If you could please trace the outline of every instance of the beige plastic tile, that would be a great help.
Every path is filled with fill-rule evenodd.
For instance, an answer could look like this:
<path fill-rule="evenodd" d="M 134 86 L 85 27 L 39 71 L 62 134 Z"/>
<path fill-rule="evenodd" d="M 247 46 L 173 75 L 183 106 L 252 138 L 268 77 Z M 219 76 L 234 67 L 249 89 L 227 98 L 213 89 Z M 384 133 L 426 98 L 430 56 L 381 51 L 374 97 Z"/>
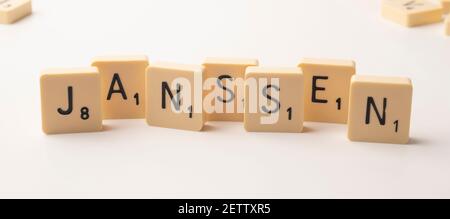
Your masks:
<path fill-rule="evenodd" d="M 441 0 L 441 4 L 443 8 L 443 12 L 447 14 L 450 13 L 450 0 Z"/>
<path fill-rule="evenodd" d="M 404 144 L 408 143 L 409 139 L 410 122 L 412 99 L 412 94 L 413 90 L 411 81 L 407 78 L 393 77 L 365 76 L 355 75 L 352 79 L 351 84 L 350 105 L 348 125 L 348 138 L 353 141 L 375 142 Z"/>
<path fill-rule="evenodd" d="M 32 13 L 32 5 L 31 0 L 0 0 L 0 24 L 11 24 Z"/>
<path fill-rule="evenodd" d="M 383 0 L 382 5 L 382 16 L 387 19 L 394 22 L 405 26 L 410 27 L 440 22 L 442 21 L 443 10 L 441 5 L 437 4 L 427 0 Z"/>
<path fill-rule="evenodd" d="M 299 68 L 276 68 L 248 67 L 245 76 L 246 81 L 245 92 L 245 103 L 244 126 L 247 131 L 256 132 L 302 132 L 304 115 L 304 80 L 302 72 Z"/>
<path fill-rule="evenodd" d="M 91 65 L 98 68 L 101 76 L 103 119 L 130 119 L 145 118 L 145 72 L 148 65 L 148 60 L 146 56 L 109 56 L 107 57 L 95 57 Z"/>
<path fill-rule="evenodd" d="M 154 126 L 187 130 L 198 131 L 202 130 L 204 122 L 202 106 L 202 92 L 203 70 L 202 66 L 186 65 L 160 62 L 155 63 L 148 67 L 146 74 L 146 119 L 148 124 Z"/>
<path fill-rule="evenodd" d="M 316 59 L 305 58 L 300 62 L 299 67 L 303 70 L 305 85 L 305 121 L 336 123 L 346 123 L 348 116 L 349 91 L 351 78 L 355 73 L 355 62 L 348 60 Z"/>
<path fill-rule="evenodd" d="M 99 131 L 102 130 L 101 102 L 100 95 L 100 75 L 97 68 L 88 68 L 60 69 L 49 69 L 42 71 L 40 79 L 41 98 L 42 128 L 45 134 L 69 133 Z"/>
<path fill-rule="evenodd" d="M 446 30 L 445 32 L 447 36 L 450 36 L 450 17 L 449 15 L 446 19 L 445 24 L 445 30 Z"/>
<path fill-rule="evenodd" d="M 244 110 L 243 105 L 244 85 L 245 71 L 248 66 L 258 66 L 258 60 L 254 59 L 219 58 L 208 58 L 203 62 L 204 70 L 205 80 L 209 79 L 214 82 L 209 88 L 208 82 L 204 82 L 207 87 L 204 90 L 204 104 L 208 106 L 214 106 L 221 111 L 208 110 L 209 107 L 205 107 L 206 119 L 209 121 L 243 121 L 243 114 Z M 243 83 L 238 83 L 240 81 Z"/>

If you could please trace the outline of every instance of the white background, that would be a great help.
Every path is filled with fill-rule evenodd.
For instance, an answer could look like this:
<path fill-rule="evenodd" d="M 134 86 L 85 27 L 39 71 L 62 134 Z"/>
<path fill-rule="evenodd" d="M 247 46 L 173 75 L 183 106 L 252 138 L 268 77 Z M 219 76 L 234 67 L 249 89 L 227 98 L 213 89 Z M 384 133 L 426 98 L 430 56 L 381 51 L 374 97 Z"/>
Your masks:
<path fill-rule="evenodd" d="M 118 197 L 175 198 L 368 198 L 450 197 L 450 100 L 450 37 L 445 37 L 443 23 L 409 29 L 381 19 L 379 1 L 359 0 L 222 0 L 188 0 L 135 1 L 89 0 L 65 1 L 35 0 L 33 15 L 13 25 L 0 25 L 0 197 Z M 307 132 L 300 134 L 260 133 L 246 133 L 241 123 L 209 123 L 204 132 L 190 132 L 147 126 L 144 120 L 104 121 L 106 131 L 95 133 L 45 136 L 41 130 L 39 84 L 39 71 L 49 67 L 88 67 L 93 56 L 112 54 L 147 54 L 152 62 L 159 60 L 195 64 L 200 64 L 206 56 L 245 57 L 258 58 L 261 65 L 295 67 L 302 57 L 316 57 L 354 59 L 357 64 L 357 74 L 370 74 L 411 77 L 414 85 L 411 144 L 398 145 L 349 142 L 346 137 L 346 125 L 306 123 Z"/>

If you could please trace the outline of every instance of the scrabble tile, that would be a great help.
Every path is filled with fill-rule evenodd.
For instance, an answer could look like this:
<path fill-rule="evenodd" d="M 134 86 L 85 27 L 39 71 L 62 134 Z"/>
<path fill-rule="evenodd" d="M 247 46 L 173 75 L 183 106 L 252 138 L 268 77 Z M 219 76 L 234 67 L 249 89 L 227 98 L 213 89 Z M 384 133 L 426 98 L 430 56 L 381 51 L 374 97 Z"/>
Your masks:
<path fill-rule="evenodd" d="M 32 7 L 31 0 L 0 0 L 0 24 L 11 24 L 32 13 Z"/>
<path fill-rule="evenodd" d="M 92 66 L 98 67 L 101 77 L 103 119 L 131 119 L 144 118 L 145 108 L 145 72 L 148 65 L 148 60 L 146 56 L 110 56 L 108 57 L 98 57 L 93 59 Z"/>
<path fill-rule="evenodd" d="M 304 94 L 304 81 L 302 71 L 298 68 L 274 68 L 248 67 L 245 76 L 245 103 L 244 126 L 247 131 L 258 132 L 301 132 L 303 128 L 304 102 L 303 98 Z"/>
<path fill-rule="evenodd" d="M 246 68 L 250 66 L 258 66 L 258 61 L 254 59 L 213 58 L 207 58 L 204 62 L 205 84 L 206 88 L 204 90 L 204 102 L 207 121 L 243 121 L 244 103 L 243 99 L 244 93 L 244 81 Z M 212 105 L 215 108 L 211 108 Z"/>
<path fill-rule="evenodd" d="M 355 74 L 355 65 L 354 61 L 344 60 L 318 59 L 307 58 L 302 60 L 299 66 L 303 72 L 305 80 L 305 121 L 337 123 L 346 123 L 348 115 L 348 102 L 351 77 Z"/>
<path fill-rule="evenodd" d="M 410 120 L 412 100 L 412 84 L 409 78 L 391 77 L 367 76 L 358 76 L 353 77 L 351 83 L 350 105 L 348 125 L 348 138 L 353 141 L 377 142 L 386 143 L 394 143 L 403 144 L 408 143 L 409 139 Z"/>
<path fill-rule="evenodd" d="M 405 26 L 410 27 L 440 22 L 442 21 L 442 17 L 443 11 L 441 6 L 427 0 L 383 0 L 382 5 L 382 16 L 387 19 L 397 23 Z"/>
<path fill-rule="evenodd" d="M 441 0 L 441 3 L 443 8 L 443 12 L 447 14 L 448 13 L 450 13 L 450 0 Z"/>
<path fill-rule="evenodd" d="M 162 127 L 196 131 L 202 130 L 204 121 L 202 106 L 202 95 L 203 67 L 198 66 L 159 62 L 155 63 L 148 67 L 146 74 L 146 120 L 149 125 Z"/>
<path fill-rule="evenodd" d="M 43 131 L 48 134 L 69 133 L 98 131 L 102 130 L 101 102 L 100 95 L 100 75 L 97 68 L 88 67 L 90 68 L 60 69 L 48 69 L 43 71 L 40 78 L 41 100 L 42 126 Z"/>
<path fill-rule="evenodd" d="M 445 24 L 446 35 L 449 36 L 450 36 L 450 17 L 449 15 L 446 19 Z"/>

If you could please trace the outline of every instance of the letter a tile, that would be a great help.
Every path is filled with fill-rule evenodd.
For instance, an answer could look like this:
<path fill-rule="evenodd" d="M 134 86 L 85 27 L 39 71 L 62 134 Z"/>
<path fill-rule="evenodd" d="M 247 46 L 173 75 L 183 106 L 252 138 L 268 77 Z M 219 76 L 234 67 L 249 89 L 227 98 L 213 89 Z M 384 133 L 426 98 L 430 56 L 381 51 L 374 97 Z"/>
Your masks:
<path fill-rule="evenodd" d="M 98 68 L 101 76 L 102 84 L 102 97 L 103 119 L 131 119 L 144 118 L 145 94 L 145 71 L 148 65 L 148 60 L 146 56 L 111 56 L 107 57 L 95 57 L 91 65 Z"/>

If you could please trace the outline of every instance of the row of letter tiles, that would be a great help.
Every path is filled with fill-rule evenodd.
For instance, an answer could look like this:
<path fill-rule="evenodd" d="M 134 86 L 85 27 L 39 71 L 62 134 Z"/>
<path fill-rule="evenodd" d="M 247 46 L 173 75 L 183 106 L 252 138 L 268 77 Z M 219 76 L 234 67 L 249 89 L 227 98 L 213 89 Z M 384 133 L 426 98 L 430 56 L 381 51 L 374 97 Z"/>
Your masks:
<path fill-rule="evenodd" d="M 442 5 L 436 4 L 427 0 L 383 0 L 382 5 L 382 16 L 387 19 L 404 26 L 411 27 L 423 25 L 440 22 L 442 21 L 443 13 L 443 9 Z"/>
<path fill-rule="evenodd" d="M 11 24 L 32 13 L 32 7 L 31 0 L 0 0 L 0 24 Z"/>
<path fill-rule="evenodd" d="M 96 58 L 91 68 L 71 69 L 52 69 L 43 71 L 41 78 L 42 124 L 44 132 L 49 134 L 94 131 L 101 130 L 102 119 L 119 119 L 146 118 L 148 124 L 163 127 L 199 131 L 212 115 L 206 115 L 203 105 L 206 101 L 228 104 L 226 92 L 236 99 L 236 93 L 244 92 L 242 120 L 235 115 L 227 117 L 227 113 L 215 113 L 212 120 L 244 121 L 246 131 L 272 132 L 302 132 L 303 121 L 310 121 L 340 123 L 348 123 L 349 128 L 348 135 L 351 140 L 399 143 L 407 143 L 409 136 L 409 125 L 411 110 L 412 86 L 409 79 L 399 79 L 392 77 L 355 76 L 355 65 L 353 61 L 320 59 L 303 59 L 297 68 L 267 68 L 257 67 L 257 61 L 235 60 L 233 65 L 229 60 L 214 59 L 214 68 L 208 70 L 217 79 L 213 85 L 220 87 L 220 94 L 210 95 L 210 100 L 205 100 L 204 82 L 208 65 L 202 66 L 161 63 L 154 63 L 149 66 L 146 56 L 135 56 L 131 57 L 110 57 Z M 245 70 L 243 91 L 232 90 L 227 87 L 221 87 L 219 78 L 234 80 L 238 77 L 222 69 Z M 237 104 L 233 101 L 231 107 L 236 108 Z M 267 83 L 260 84 L 261 79 Z M 216 68 L 220 73 L 214 73 Z"/>

